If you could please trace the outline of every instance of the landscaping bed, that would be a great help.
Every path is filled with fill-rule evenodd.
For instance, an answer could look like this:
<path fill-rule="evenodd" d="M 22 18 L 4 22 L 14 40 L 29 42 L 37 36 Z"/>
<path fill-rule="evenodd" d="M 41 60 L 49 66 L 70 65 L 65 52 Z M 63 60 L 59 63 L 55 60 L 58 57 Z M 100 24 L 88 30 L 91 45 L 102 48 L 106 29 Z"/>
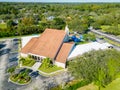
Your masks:
<path fill-rule="evenodd" d="M 26 66 L 31 67 L 35 64 L 36 61 L 33 59 L 26 57 L 28 58 L 22 58 L 18 61 L 23 64 L 22 65 L 22 66 Z"/>
<path fill-rule="evenodd" d="M 60 67 L 56 67 L 58 66 L 54 65 L 53 66 L 48 68 L 43 66 L 42 64 L 39 68 L 39 70 L 40 70 L 46 73 L 50 73 L 63 69 Z"/>
<path fill-rule="evenodd" d="M 89 43 L 89 41 L 82 41 L 80 42 L 76 42 L 76 45 L 85 44 Z"/>
<path fill-rule="evenodd" d="M 39 70 L 45 72 L 46 73 L 50 73 L 54 72 L 58 70 L 59 70 L 63 69 L 61 67 L 57 67 L 57 66 L 52 64 L 51 62 L 52 61 L 48 59 L 50 58 L 47 58 L 43 60 L 42 64 L 39 68 Z"/>
<path fill-rule="evenodd" d="M 24 85 L 29 83 L 30 81 L 31 83 L 31 78 L 28 74 L 28 71 L 26 70 L 23 72 L 21 72 L 17 74 L 11 74 L 10 78 L 9 78 L 11 82 L 15 83 L 16 84 Z"/>

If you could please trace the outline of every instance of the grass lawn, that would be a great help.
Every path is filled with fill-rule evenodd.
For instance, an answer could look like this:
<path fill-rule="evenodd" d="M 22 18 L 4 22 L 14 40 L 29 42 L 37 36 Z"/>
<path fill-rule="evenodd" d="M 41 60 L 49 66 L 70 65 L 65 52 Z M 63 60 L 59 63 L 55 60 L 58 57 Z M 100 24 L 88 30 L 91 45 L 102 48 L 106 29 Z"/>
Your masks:
<path fill-rule="evenodd" d="M 78 90 L 98 90 L 98 86 L 97 86 L 93 84 L 88 84 L 90 85 L 87 85 L 77 89 Z"/>
<path fill-rule="evenodd" d="M 105 87 L 107 88 L 103 88 L 100 90 L 120 90 L 120 78 L 117 78 L 117 79 L 113 81 L 107 86 Z"/>
<path fill-rule="evenodd" d="M 31 67 L 35 64 L 36 61 L 32 59 L 28 58 L 22 58 L 21 57 L 20 62 L 22 62 L 22 66 L 26 66 Z"/>
<path fill-rule="evenodd" d="M 82 41 L 80 42 L 76 42 L 77 45 L 89 43 L 88 41 Z"/>
<path fill-rule="evenodd" d="M 110 27 L 110 25 L 102 25 L 101 27 L 102 29 L 106 29 Z"/>
<path fill-rule="evenodd" d="M 102 25 L 101 28 L 103 32 L 106 32 L 106 28 L 107 29 L 111 27 L 108 25 Z"/>
<path fill-rule="evenodd" d="M 116 46 L 120 47 L 120 44 L 116 42 L 114 42 L 114 41 L 107 38 L 104 38 L 105 40 L 111 44 L 112 44 Z"/>
<path fill-rule="evenodd" d="M 55 71 L 63 69 L 64 68 L 58 67 L 55 65 L 51 66 L 53 67 L 48 67 L 48 68 L 43 66 L 42 64 L 39 68 L 39 70 L 40 70 L 46 73 L 51 73 Z"/>
<path fill-rule="evenodd" d="M 120 90 L 120 78 L 117 78 L 117 79 L 113 81 L 108 85 L 107 84 L 106 88 L 102 88 L 99 90 Z M 93 84 L 88 84 L 90 85 L 87 85 L 77 89 L 78 90 L 98 90 L 98 86 Z"/>
<path fill-rule="evenodd" d="M 4 29 L 8 27 L 7 26 L 6 24 L 0 24 L 0 28 Z"/>

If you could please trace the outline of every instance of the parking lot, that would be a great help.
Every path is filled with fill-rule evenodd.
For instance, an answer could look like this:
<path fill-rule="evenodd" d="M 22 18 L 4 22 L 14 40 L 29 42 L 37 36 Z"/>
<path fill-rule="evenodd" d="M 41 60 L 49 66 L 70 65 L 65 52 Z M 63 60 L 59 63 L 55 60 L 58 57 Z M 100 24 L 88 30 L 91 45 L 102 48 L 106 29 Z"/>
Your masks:
<path fill-rule="evenodd" d="M 52 87 L 56 86 L 65 82 L 67 82 L 73 79 L 70 75 L 66 72 L 61 73 L 55 76 L 49 77 L 45 77 L 41 75 L 40 75 L 36 72 L 31 71 L 29 74 L 32 78 L 32 82 L 30 84 L 26 85 L 17 85 L 12 83 L 8 81 L 9 75 L 7 72 L 7 68 L 14 66 L 17 66 L 18 64 L 18 54 L 19 56 L 18 50 L 18 46 L 19 42 L 18 39 L 9 39 L 11 40 L 0 41 L 0 90 L 47 90 Z M 19 71 L 23 69 L 22 68 L 20 69 L 19 70 Z"/>

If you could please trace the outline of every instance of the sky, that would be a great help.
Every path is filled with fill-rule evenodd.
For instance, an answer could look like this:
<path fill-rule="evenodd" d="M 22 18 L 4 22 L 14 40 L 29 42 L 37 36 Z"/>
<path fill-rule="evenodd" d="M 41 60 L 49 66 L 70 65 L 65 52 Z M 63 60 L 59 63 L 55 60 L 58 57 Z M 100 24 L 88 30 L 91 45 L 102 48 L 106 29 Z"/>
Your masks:
<path fill-rule="evenodd" d="M 0 2 L 120 2 L 120 0 L 0 0 Z"/>

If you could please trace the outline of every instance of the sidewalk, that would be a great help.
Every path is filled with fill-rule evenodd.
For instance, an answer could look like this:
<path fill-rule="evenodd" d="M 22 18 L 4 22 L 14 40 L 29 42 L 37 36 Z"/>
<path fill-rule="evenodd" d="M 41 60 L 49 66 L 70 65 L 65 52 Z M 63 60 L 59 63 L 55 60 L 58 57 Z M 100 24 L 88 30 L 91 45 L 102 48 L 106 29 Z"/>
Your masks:
<path fill-rule="evenodd" d="M 39 67 L 40 67 L 42 63 L 38 62 L 36 62 L 32 67 L 33 71 L 37 71 Z"/>

